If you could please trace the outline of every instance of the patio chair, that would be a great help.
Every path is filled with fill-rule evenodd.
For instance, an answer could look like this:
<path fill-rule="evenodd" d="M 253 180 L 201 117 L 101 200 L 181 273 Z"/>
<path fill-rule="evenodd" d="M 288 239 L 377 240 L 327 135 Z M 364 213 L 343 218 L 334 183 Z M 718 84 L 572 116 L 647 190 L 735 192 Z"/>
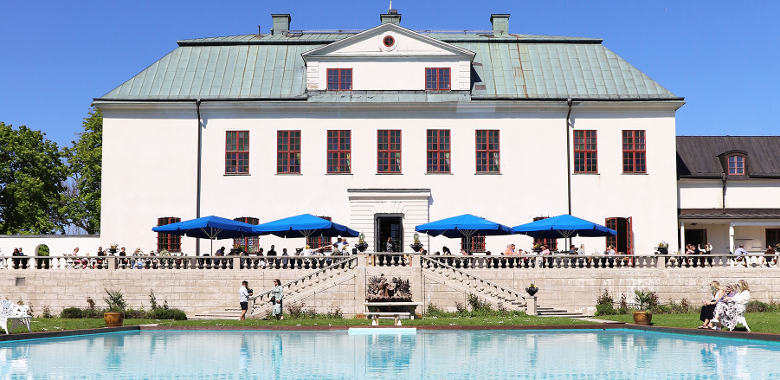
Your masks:
<path fill-rule="evenodd" d="M 30 322 L 32 317 L 29 312 L 29 305 L 19 305 L 7 300 L 0 300 L 0 323 L 3 330 L 8 334 L 16 328 L 20 323 L 27 327 L 28 331 L 31 332 Z M 12 319 L 12 325 L 10 331 L 7 327 L 7 321 Z"/>

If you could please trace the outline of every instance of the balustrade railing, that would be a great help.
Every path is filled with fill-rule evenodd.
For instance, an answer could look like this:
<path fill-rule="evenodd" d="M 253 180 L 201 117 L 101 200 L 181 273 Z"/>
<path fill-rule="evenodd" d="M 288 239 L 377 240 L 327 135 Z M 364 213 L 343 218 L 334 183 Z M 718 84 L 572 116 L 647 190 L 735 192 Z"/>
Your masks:
<path fill-rule="evenodd" d="M 294 299 L 296 294 L 298 294 L 315 284 L 320 283 L 333 277 L 334 272 L 347 269 L 351 269 L 357 266 L 358 260 L 358 256 L 333 256 L 325 258 L 332 260 L 322 262 L 324 266 L 313 272 L 309 273 L 304 276 L 281 285 L 283 289 L 283 294 L 286 299 Z M 249 297 L 252 304 L 252 310 L 251 314 L 254 315 L 270 307 L 269 303 L 272 289 Z M 315 262 L 312 257 L 308 257 L 311 263 Z"/>
<path fill-rule="evenodd" d="M 585 255 L 553 254 L 549 255 L 426 255 L 427 263 L 436 262 L 460 269 L 521 270 L 570 268 L 577 269 L 611 269 L 656 268 L 676 269 L 721 267 L 778 268 L 778 255 L 751 254 L 740 256 L 729 254 L 676 255 Z M 126 270 L 155 269 L 225 270 L 264 270 L 319 269 L 354 258 L 354 256 L 149 256 L 0 256 L 0 269 L 15 270 Z M 367 266 L 388 267 L 420 266 L 420 253 L 367 253 L 365 257 Z"/>
<path fill-rule="evenodd" d="M 515 290 L 484 279 L 464 271 L 438 259 L 440 256 L 424 256 L 420 259 L 422 268 L 434 271 L 446 270 L 450 272 L 450 279 L 461 282 L 465 286 L 488 295 L 517 306 L 527 306 L 525 295 Z"/>
<path fill-rule="evenodd" d="M 345 256 L 312 256 L 308 257 L 294 256 L 261 257 L 255 256 L 222 256 L 218 257 L 210 256 L 20 256 L 8 257 L 2 256 L 0 260 L 0 269 L 19 270 L 127 270 L 158 269 L 226 270 L 237 269 L 245 270 L 264 269 L 282 270 L 303 269 L 318 269 L 343 262 L 351 257 Z"/>

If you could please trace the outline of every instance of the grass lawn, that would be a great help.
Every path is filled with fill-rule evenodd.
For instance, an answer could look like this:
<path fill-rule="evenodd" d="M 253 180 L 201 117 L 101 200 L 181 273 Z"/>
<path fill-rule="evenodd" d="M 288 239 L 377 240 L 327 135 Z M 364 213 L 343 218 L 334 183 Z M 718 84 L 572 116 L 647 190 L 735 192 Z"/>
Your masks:
<path fill-rule="evenodd" d="M 126 319 L 123 325 L 156 324 L 163 326 L 233 326 L 237 327 L 250 326 L 369 326 L 372 321 L 365 319 L 308 318 L 293 319 L 289 317 L 281 321 L 273 320 L 251 319 L 245 321 L 231 320 L 191 320 L 183 321 L 140 319 Z M 508 316 L 442 317 L 434 317 L 411 320 L 401 320 L 404 326 L 436 325 L 441 326 L 472 326 L 476 325 L 487 326 L 498 326 L 515 325 L 519 326 L 570 325 L 592 324 L 592 322 L 580 321 L 567 318 L 544 318 L 521 315 L 506 315 Z M 105 327 L 104 319 L 94 319 L 34 318 L 31 324 L 32 331 L 55 331 L 89 329 Z M 391 326 L 394 321 L 387 319 L 381 319 L 380 325 Z M 26 332 L 26 328 L 22 326 L 16 328 L 12 333 Z"/>
<path fill-rule="evenodd" d="M 746 313 L 746 319 L 750 327 L 752 332 L 773 333 L 780 334 L 780 313 L 774 312 L 763 312 L 761 313 Z M 698 313 L 692 314 L 654 314 L 652 318 L 652 325 L 663 327 L 695 328 L 701 325 Z M 600 316 L 596 318 L 619 321 L 629 323 L 633 323 L 632 315 L 626 315 Z M 745 329 L 741 324 L 735 330 L 745 331 Z"/>

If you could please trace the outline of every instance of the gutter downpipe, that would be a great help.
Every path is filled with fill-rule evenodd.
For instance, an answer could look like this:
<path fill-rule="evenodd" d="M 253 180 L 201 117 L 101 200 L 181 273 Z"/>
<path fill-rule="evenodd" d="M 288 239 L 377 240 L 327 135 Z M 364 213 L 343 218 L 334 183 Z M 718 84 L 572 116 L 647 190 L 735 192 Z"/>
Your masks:
<path fill-rule="evenodd" d="M 198 133 L 197 162 L 197 173 L 196 196 L 196 218 L 200 218 L 201 206 L 201 183 L 202 171 L 201 167 L 202 159 L 202 136 L 201 117 L 200 110 L 201 100 L 197 99 L 195 103 L 197 115 Z M 196 239 L 196 256 L 199 256 L 200 250 L 200 239 Z"/>
<path fill-rule="evenodd" d="M 726 214 L 726 206 L 725 201 L 726 203 L 726 194 L 727 178 L 726 173 L 723 173 L 722 178 L 722 214 Z"/>
<path fill-rule="evenodd" d="M 567 98 L 568 111 L 566 121 L 567 152 L 567 173 L 568 195 L 568 214 L 571 215 L 572 213 L 572 197 L 571 174 L 571 163 L 570 130 L 569 132 L 570 124 L 570 118 L 572 110 L 572 98 Z M 565 248 L 567 249 L 571 246 L 571 238 L 568 238 L 567 246 L 566 244 Z"/>

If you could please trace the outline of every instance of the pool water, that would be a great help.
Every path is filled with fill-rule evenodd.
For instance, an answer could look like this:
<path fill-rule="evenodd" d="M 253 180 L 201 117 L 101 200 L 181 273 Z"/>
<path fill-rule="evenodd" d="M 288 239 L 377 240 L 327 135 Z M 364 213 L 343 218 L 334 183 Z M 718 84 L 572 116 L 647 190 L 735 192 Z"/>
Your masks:
<path fill-rule="evenodd" d="M 780 344 L 715 337 L 704 337 L 618 329 L 604 330 L 526 331 L 499 330 L 485 331 L 418 331 L 416 335 L 350 335 L 345 331 L 141 331 L 0 343 L 0 379 L 39 378 L 170 379 L 534 379 L 765 379 L 780 378 Z"/>

